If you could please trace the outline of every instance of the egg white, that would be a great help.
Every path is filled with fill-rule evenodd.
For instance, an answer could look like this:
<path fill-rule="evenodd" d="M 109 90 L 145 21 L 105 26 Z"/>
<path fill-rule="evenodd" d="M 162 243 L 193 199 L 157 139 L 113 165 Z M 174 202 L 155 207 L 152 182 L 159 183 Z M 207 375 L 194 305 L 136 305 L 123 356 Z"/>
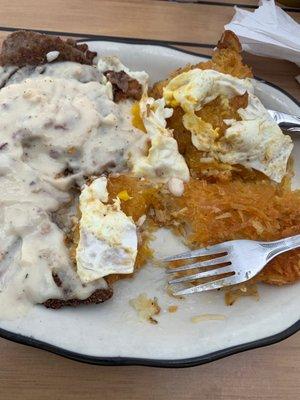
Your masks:
<path fill-rule="evenodd" d="M 117 197 L 112 204 L 108 204 L 107 177 L 100 177 L 92 182 L 90 186 L 85 186 L 80 196 L 79 205 L 81 214 L 80 225 L 80 237 L 76 252 L 77 272 L 82 282 L 87 283 L 111 274 L 128 274 L 133 272 L 137 251 L 137 229 L 131 217 L 126 215 L 120 208 L 120 201 Z"/>

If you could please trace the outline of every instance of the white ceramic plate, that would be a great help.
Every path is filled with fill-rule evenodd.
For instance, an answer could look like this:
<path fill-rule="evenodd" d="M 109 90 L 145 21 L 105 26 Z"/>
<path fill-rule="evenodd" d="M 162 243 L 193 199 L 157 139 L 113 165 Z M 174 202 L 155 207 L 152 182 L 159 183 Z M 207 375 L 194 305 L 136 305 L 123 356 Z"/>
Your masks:
<path fill-rule="evenodd" d="M 283 339 L 299 330 L 300 324 L 300 313 L 299 306 L 300 284 L 283 287 L 274 287 L 263 285 L 259 287 L 260 300 L 256 301 L 251 298 L 243 298 L 231 307 L 225 306 L 223 293 L 217 292 L 205 293 L 188 297 L 183 301 L 169 297 L 164 289 L 166 278 L 162 269 L 150 265 L 140 271 L 134 279 L 120 281 L 115 285 L 113 299 L 101 305 L 85 306 L 74 308 L 66 308 L 58 311 L 48 310 L 41 306 L 36 306 L 31 313 L 22 319 L 0 322 L 0 335 L 11 340 L 38 347 L 78 360 L 100 364 L 137 364 L 161 366 L 184 366 L 200 364 L 244 350 L 273 343 Z M 146 70 L 150 75 L 153 82 L 166 76 L 173 70 L 188 63 L 196 63 L 206 58 L 164 46 L 144 45 L 105 41 L 89 41 L 89 47 L 102 55 L 116 55 L 132 70 Z M 265 106 L 299 115 L 300 109 L 296 101 L 280 89 L 262 81 L 257 81 L 256 90 Z M 151 297 L 156 296 L 162 309 L 161 313 L 158 317 L 159 325 L 152 325 L 144 321 L 140 321 L 135 311 L 129 304 L 129 300 L 144 292 Z M 165 230 L 156 235 L 155 247 L 158 254 L 162 256 L 178 252 L 184 247 Z M 207 321 L 195 324 L 190 321 L 192 316 L 208 313 L 225 315 L 227 319 L 218 321 Z M 300 187 L 300 140 L 295 138 L 295 149 L 294 154 L 297 172 L 294 184 Z M 172 314 L 167 311 L 167 307 L 174 304 L 179 306 L 178 311 Z"/>

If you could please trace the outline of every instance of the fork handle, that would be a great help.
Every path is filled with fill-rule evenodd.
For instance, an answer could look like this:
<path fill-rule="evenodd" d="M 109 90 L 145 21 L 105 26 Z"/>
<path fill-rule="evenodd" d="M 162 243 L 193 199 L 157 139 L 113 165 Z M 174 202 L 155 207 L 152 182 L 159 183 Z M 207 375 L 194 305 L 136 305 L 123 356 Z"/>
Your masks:
<path fill-rule="evenodd" d="M 262 245 L 265 249 L 269 251 L 269 253 L 267 257 L 267 261 L 271 260 L 278 255 L 290 250 L 296 249 L 296 248 L 300 247 L 300 235 L 296 235 L 294 236 L 289 237 L 276 241 L 270 242 L 266 242 L 262 243 Z"/>
<path fill-rule="evenodd" d="M 287 114 L 283 112 L 275 112 L 277 113 L 273 115 L 273 117 L 280 127 L 285 129 L 289 131 L 300 131 L 300 118 L 296 116 Z"/>
<path fill-rule="evenodd" d="M 292 127 L 285 129 L 288 133 L 293 133 L 295 132 L 300 133 L 300 126 L 294 126 L 296 127 Z"/>

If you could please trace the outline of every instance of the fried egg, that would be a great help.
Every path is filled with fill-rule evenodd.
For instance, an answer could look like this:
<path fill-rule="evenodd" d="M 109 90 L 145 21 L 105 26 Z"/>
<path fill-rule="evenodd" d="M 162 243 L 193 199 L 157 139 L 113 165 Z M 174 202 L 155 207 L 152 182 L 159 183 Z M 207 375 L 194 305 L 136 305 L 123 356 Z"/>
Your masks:
<path fill-rule="evenodd" d="M 194 69 L 179 75 L 172 79 L 164 89 L 164 97 L 166 104 L 173 107 L 180 106 L 185 112 L 182 122 L 185 128 L 191 132 L 191 139 L 193 144 L 198 150 L 207 152 L 207 156 L 228 164 L 239 164 L 260 171 L 273 180 L 277 182 L 281 181 L 286 172 L 287 163 L 293 147 L 292 140 L 288 135 L 284 135 L 279 127 L 270 116 L 258 98 L 253 94 L 254 88 L 250 78 L 240 79 L 212 70 Z M 245 109 L 241 108 L 237 111 L 241 120 L 223 120 L 228 127 L 223 135 L 219 136 L 219 130 L 197 116 L 195 112 L 219 96 L 224 99 L 233 98 L 231 97 L 244 94 L 248 92 L 248 105 Z"/>
<path fill-rule="evenodd" d="M 100 177 L 95 180 L 88 186 L 84 187 L 79 199 L 79 205 L 81 216 L 79 227 L 79 231 L 80 237 L 76 252 L 77 272 L 82 282 L 87 283 L 111 274 L 128 274 L 133 272 L 137 251 L 138 238 L 137 237 L 137 229 L 131 217 L 126 215 L 120 208 L 120 199 L 116 198 L 112 204 L 108 204 L 107 177 Z"/>
<path fill-rule="evenodd" d="M 175 107 L 180 105 L 185 112 L 189 113 L 200 110 L 205 105 L 220 96 L 232 97 L 238 95 L 242 95 L 247 91 L 252 93 L 254 89 L 250 78 L 242 79 L 237 78 L 230 75 L 211 70 L 192 69 L 187 72 L 182 73 L 173 78 L 164 89 L 163 95 L 167 106 Z"/>
<path fill-rule="evenodd" d="M 137 144 L 135 148 L 130 150 L 129 162 L 132 172 L 135 176 L 148 178 L 156 182 L 162 182 L 166 183 L 170 180 L 174 178 L 184 182 L 189 181 L 189 170 L 183 157 L 179 152 L 177 143 L 173 136 L 172 131 L 166 127 L 166 119 L 172 115 L 172 109 L 166 108 L 164 99 L 155 100 L 145 94 L 139 104 L 140 116 L 145 129 L 145 134 Z"/>

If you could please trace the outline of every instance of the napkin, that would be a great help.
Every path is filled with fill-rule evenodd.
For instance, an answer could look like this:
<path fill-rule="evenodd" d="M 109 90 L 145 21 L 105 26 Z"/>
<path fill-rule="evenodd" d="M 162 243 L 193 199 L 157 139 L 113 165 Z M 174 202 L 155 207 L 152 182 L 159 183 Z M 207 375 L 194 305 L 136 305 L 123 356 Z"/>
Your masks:
<path fill-rule="evenodd" d="M 235 7 L 236 12 L 232 20 L 229 24 L 225 25 L 225 29 L 232 30 L 239 38 L 244 50 L 250 53 L 262 56 L 288 60 L 293 62 L 300 66 L 300 25 L 295 21 L 285 12 L 279 7 L 275 5 L 274 0 L 262 0 L 259 7 L 253 12 L 248 11 Z"/>

